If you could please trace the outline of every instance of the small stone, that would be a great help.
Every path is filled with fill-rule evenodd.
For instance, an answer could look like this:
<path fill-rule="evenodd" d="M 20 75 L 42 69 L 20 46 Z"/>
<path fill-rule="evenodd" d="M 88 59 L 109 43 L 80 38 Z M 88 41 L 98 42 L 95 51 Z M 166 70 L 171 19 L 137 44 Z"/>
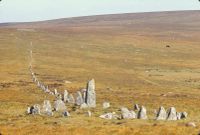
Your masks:
<path fill-rule="evenodd" d="M 68 111 L 64 111 L 63 114 L 64 117 L 68 117 L 71 116 L 69 112 Z"/>
<path fill-rule="evenodd" d="M 58 92 L 56 96 L 55 94 L 57 100 L 62 100 L 62 95 L 59 93 Z"/>
<path fill-rule="evenodd" d="M 93 116 L 92 115 L 91 111 L 87 111 L 87 116 L 89 117 Z"/>
<path fill-rule="evenodd" d="M 138 119 L 147 119 L 147 112 L 145 107 L 143 106 L 142 105 L 138 113 Z"/>
<path fill-rule="evenodd" d="M 193 122 L 189 122 L 185 124 L 187 125 L 185 126 L 190 127 L 196 127 L 196 124 Z"/>
<path fill-rule="evenodd" d="M 60 99 L 58 101 L 57 99 L 54 103 L 54 107 L 55 111 L 66 111 L 66 107 L 64 102 Z"/>
<path fill-rule="evenodd" d="M 177 113 L 175 107 L 171 107 L 168 112 L 167 119 L 168 120 L 177 120 Z"/>
<path fill-rule="evenodd" d="M 167 114 L 164 107 L 161 106 L 158 111 L 157 115 L 156 116 L 156 120 L 166 120 L 167 116 Z"/>
<path fill-rule="evenodd" d="M 32 115 L 40 114 L 38 115 L 42 114 L 40 112 L 40 105 L 38 104 L 33 105 L 35 106 L 28 107 L 27 112 L 29 114 L 34 114 Z"/>
<path fill-rule="evenodd" d="M 103 109 L 106 109 L 110 107 L 110 103 L 108 102 L 104 102 L 103 105 Z"/>
<path fill-rule="evenodd" d="M 54 89 L 54 95 L 57 95 L 58 94 L 57 89 Z"/>

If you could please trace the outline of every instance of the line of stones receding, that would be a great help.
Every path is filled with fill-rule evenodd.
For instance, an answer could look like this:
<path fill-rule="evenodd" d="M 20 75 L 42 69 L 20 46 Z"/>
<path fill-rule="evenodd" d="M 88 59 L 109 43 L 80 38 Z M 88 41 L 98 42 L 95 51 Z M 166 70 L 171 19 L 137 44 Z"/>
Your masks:
<path fill-rule="evenodd" d="M 76 98 L 71 94 L 69 94 L 67 90 L 65 90 L 63 95 L 59 93 L 58 93 L 56 89 L 55 89 L 53 93 L 49 88 L 39 81 L 36 76 L 32 69 L 32 50 L 31 53 L 31 58 L 30 69 L 29 67 L 32 76 L 33 82 L 35 82 L 40 89 L 47 93 L 52 94 L 50 95 L 55 95 L 56 99 L 54 102 L 54 108 L 52 111 L 52 107 L 51 104 L 49 100 L 45 100 L 42 107 L 38 104 L 28 107 L 27 112 L 29 114 L 45 114 L 51 116 L 53 116 L 53 111 L 60 111 L 61 111 L 63 116 L 70 116 L 70 114 L 67 110 L 65 103 L 70 103 L 81 107 L 79 108 L 82 109 L 93 107 L 96 107 L 96 100 L 95 83 L 94 79 L 90 80 L 87 84 L 86 89 L 82 89 L 81 91 L 77 91 Z M 123 107 L 119 110 L 121 110 L 121 114 L 120 115 L 115 113 L 116 112 L 108 113 L 99 116 L 100 118 L 107 119 L 133 119 L 137 118 L 140 119 L 148 119 L 147 112 L 146 108 L 143 106 L 139 107 L 138 103 L 134 106 L 134 110 L 128 110 L 128 108 Z M 156 113 L 156 115 L 155 119 L 158 120 L 178 120 L 187 118 L 187 113 L 185 112 L 176 112 L 176 110 L 174 107 L 168 108 L 170 109 L 166 112 L 163 106 L 162 108 L 162 105 Z M 108 102 L 104 102 L 103 105 L 103 109 L 106 109 L 110 107 L 110 103 Z M 88 111 L 87 113 L 89 117 L 90 116 L 92 115 L 91 111 Z M 138 113 L 135 112 L 138 111 Z"/>

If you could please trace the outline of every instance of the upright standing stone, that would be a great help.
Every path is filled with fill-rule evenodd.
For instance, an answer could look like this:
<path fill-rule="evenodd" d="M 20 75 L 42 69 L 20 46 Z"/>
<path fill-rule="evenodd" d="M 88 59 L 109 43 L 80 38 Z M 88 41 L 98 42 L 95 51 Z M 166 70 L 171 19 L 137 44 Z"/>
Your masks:
<path fill-rule="evenodd" d="M 88 117 L 91 117 L 92 115 L 91 111 L 88 110 L 86 114 L 87 114 Z"/>
<path fill-rule="evenodd" d="M 64 102 L 68 102 L 68 91 L 66 89 L 64 92 L 64 97 L 63 98 Z"/>
<path fill-rule="evenodd" d="M 161 106 L 158 111 L 157 115 L 156 116 L 156 120 L 166 120 L 167 116 L 167 114 L 164 107 Z"/>
<path fill-rule="evenodd" d="M 134 106 L 134 110 L 135 110 L 139 111 L 140 109 L 138 104 L 135 104 Z"/>
<path fill-rule="evenodd" d="M 44 100 L 42 112 L 47 115 L 52 116 L 53 114 L 51 104 L 49 100 Z"/>
<path fill-rule="evenodd" d="M 147 119 L 147 112 L 145 107 L 143 106 L 142 105 L 138 113 L 138 119 Z"/>
<path fill-rule="evenodd" d="M 168 112 L 167 119 L 168 120 L 177 120 L 177 113 L 175 107 L 171 107 Z"/>
<path fill-rule="evenodd" d="M 89 107 L 96 107 L 96 97 L 95 86 L 95 82 L 93 78 L 92 80 L 90 80 L 87 84 L 86 99 L 86 103 L 88 106 Z"/>
<path fill-rule="evenodd" d="M 69 103 L 74 104 L 75 104 L 75 100 L 72 94 L 69 94 L 68 101 Z"/>
<path fill-rule="evenodd" d="M 79 106 L 84 103 L 82 95 L 80 91 L 77 91 L 76 101 L 76 105 L 80 105 Z"/>
<path fill-rule="evenodd" d="M 66 111 L 66 107 L 64 102 L 60 99 L 58 101 L 57 99 L 54 103 L 54 107 L 55 111 Z"/>
<path fill-rule="evenodd" d="M 83 100 L 85 104 L 86 101 L 86 92 L 87 90 L 86 89 L 82 89 L 81 92 L 83 96 Z"/>
<path fill-rule="evenodd" d="M 54 89 L 54 94 L 57 95 L 58 94 L 57 89 Z"/>

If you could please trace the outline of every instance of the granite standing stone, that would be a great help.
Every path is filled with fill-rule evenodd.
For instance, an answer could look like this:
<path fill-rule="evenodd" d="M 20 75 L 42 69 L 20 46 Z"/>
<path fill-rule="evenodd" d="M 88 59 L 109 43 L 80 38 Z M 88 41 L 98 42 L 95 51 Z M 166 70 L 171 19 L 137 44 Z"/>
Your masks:
<path fill-rule="evenodd" d="M 157 115 L 156 116 L 156 120 L 166 120 L 167 116 L 167 114 L 164 107 L 161 106 L 158 111 Z"/>
<path fill-rule="evenodd" d="M 147 116 L 147 112 L 145 107 L 143 106 L 142 105 L 138 113 L 138 119 L 147 119 L 148 117 Z"/>
<path fill-rule="evenodd" d="M 171 107 L 168 112 L 167 119 L 168 120 L 177 120 L 177 113 L 175 107 Z"/>
<path fill-rule="evenodd" d="M 89 81 L 88 81 L 87 85 L 86 98 L 86 102 L 89 107 L 96 107 L 96 99 L 95 84 L 95 80 L 93 79 Z"/>
<path fill-rule="evenodd" d="M 57 99 L 54 103 L 54 107 L 55 111 L 66 111 L 67 108 L 66 107 L 64 102 L 60 99 L 58 101 Z"/>
<path fill-rule="evenodd" d="M 76 105 L 80 105 L 79 106 L 84 103 L 82 95 L 80 91 L 77 91 L 76 101 Z"/>
<path fill-rule="evenodd" d="M 42 112 L 47 115 L 52 116 L 53 115 L 52 108 L 51 104 L 49 100 L 44 100 Z"/>

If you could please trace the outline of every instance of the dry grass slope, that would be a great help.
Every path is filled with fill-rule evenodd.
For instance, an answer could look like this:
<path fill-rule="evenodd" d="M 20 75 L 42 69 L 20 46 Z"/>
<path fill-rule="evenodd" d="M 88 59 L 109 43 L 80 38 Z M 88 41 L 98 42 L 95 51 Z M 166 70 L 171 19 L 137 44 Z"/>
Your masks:
<path fill-rule="evenodd" d="M 133 134 L 142 135 L 148 134 L 149 135 L 179 135 L 198 134 L 200 126 L 200 111 L 199 107 L 200 95 L 200 52 L 199 38 L 200 30 L 200 20 L 199 11 L 181 11 L 178 12 L 147 13 L 99 16 L 67 19 L 43 22 L 17 24 L 3 25 L 0 26 L 0 127 L 0 133 L 5 134 L 17 134 L 21 135 L 34 134 L 52 134 L 100 135 L 104 134 L 123 135 Z M 97 109 L 92 110 L 96 117 L 86 118 L 83 111 L 75 112 L 71 112 L 72 118 L 33 116 L 27 116 L 25 113 L 27 106 L 37 103 L 42 103 L 44 99 L 50 99 L 53 103 L 53 97 L 46 95 L 33 84 L 28 70 L 30 42 L 33 42 L 33 65 L 38 78 L 53 88 L 57 88 L 60 92 L 67 88 L 70 92 L 74 92 L 84 87 L 87 80 L 95 77 L 96 83 L 97 101 L 98 105 Z M 113 120 L 109 121 L 98 118 L 98 115 L 104 112 L 101 108 L 102 101 L 110 101 L 112 106 L 111 111 L 115 111 L 121 106 L 127 106 L 131 109 L 134 103 L 138 103 L 147 107 L 150 118 L 153 118 L 153 111 L 161 105 L 166 107 L 175 106 L 178 111 L 186 111 L 189 115 L 188 119 L 175 122 L 160 122 L 152 120 L 143 121 L 141 120 Z M 186 127 L 185 123 L 192 121 L 197 123 L 197 128 Z M 71 84 L 66 84 L 65 81 L 71 81 Z M 170 48 L 165 47 L 170 44 Z"/>

